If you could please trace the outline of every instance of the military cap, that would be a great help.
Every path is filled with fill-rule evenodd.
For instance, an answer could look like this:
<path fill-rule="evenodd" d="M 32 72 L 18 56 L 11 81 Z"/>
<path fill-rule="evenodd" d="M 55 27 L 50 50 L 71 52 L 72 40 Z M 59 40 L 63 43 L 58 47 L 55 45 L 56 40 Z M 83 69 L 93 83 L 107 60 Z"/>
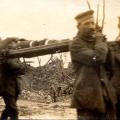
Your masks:
<path fill-rule="evenodd" d="M 89 21 L 94 21 L 94 16 L 93 18 L 94 11 L 93 10 L 89 10 L 87 11 L 77 15 L 75 18 L 78 23 L 78 24 L 85 23 Z"/>

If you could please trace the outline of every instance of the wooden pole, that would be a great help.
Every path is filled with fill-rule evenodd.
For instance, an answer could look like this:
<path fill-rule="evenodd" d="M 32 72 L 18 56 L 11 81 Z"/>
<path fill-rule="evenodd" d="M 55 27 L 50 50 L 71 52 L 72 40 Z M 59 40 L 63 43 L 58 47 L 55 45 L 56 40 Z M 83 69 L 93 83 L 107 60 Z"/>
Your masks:
<path fill-rule="evenodd" d="M 120 36 L 120 15 L 118 18 L 118 24 L 119 34 L 119 38 Z"/>
<path fill-rule="evenodd" d="M 105 19 L 105 0 L 103 0 L 103 13 L 102 26 L 102 31 L 103 31 Z"/>
<path fill-rule="evenodd" d="M 39 46 L 28 48 L 14 50 L 10 50 L 8 57 L 13 58 L 18 58 L 22 57 L 27 58 L 39 56 L 58 53 L 64 52 L 68 52 L 69 50 L 69 45 L 71 42 L 72 41 L 67 41 L 65 42 L 64 42 L 52 44 Z"/>
<path fill-rule="evenodd" d="M 87 4 L 90 11 L 91 10 L 91 6 L 89 1 L 87 0 Z"/>
<path fill-rule="evenodd" d="M 69 52 L 69 45 L 71 44 L 71 40 L 69 41 L 64 42 L 53 44 L 40 46 L 28 48 L 21 49 L 15 50 L 10 50 L 9 53 L 8 57 L 11 58 L 21 58 L 19 57 L 29 58 L 33 57 L 46 55 L 51 54 L 53 54 L 65 52 Z M 112 40 L 111 42 L 113 42 Z"/>
<path fill-rule="evenodd" d="M 97 5 L 97 11 L 96 24 L 96 29 L 99 25 L 98 22 L 99 18 L 98 20 L 99 16 L 99 2 Z"/>

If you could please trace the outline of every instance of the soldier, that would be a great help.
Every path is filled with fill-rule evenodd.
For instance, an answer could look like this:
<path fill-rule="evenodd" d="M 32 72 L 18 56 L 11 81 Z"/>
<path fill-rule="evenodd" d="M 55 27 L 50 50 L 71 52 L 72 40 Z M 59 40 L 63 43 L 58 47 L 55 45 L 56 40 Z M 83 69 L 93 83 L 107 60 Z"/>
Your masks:
<path fill-rule="evenodd" d="M 5 108 L 2 113 L 1 116 L 0 120 L 8 120 L 10 117 L 10 120 L 18 120 L 18 111 L 16 103 L 20 92 L 19 85 L 17 79 L 20 75 L 23 75 L 25 70 L 24 69 L 24 68 L 18 59 L 13 59 L 7 58 L 7 55 L 5 55 L 6 51 L 9 51 L 5 49 L 8 49 L 15 48 L 15 43 L 13 38 L 13 40 L 9 39 L 5 39 L 5 40 L 1 42 L 0 47 L 0 69 L 1 67 L 0 72 L 0 97 L 1 95 L 4 101 L 6 106 L 5 107 Z"/>
<path fill-rule="evenodd" d="M 112 75 L 111 82 L 112 84 L 115 89 L 117 97 L 116 111 L 118 120 L 120 119 L 120 41 L 116 41 L 108 43 L 109 47 L 111 51 L 112 57 L 112 61 L 113 63 L 112 68 L 114 72 L 113 77 Z"/>
<path fill-rule="evenodd" d="M 57 102 L 57 94 L 56 89 L 54 85 L 51 85 L 49 89 L 50 97 L 51 95 L 52 102 Z"/>
<path fill-rule="evenodd" d="M 77 112 L 78 120 L 104 120 L 108 118 L 106 117 L 110 117 L 110 119 L 115 119 L 116 116 L 115 111 L 115 105 L 116 101 L 113 88 L 108 79 L 107 73 L 105 67 L 105 65 L 108 53 L 108 47 L 105 41 L 105 37 L 101 34 L 95 31 L 95 27 L 93 15 L 94 11 L 93 10 L 89 10 L 89 11 L 83 13 L 76 16 L 75 18 L 77 22 L 78 33 L 77 34 L 70 46 L 71 58 L 73 66 L 74 71 L 76 76 L 75 79 L 73 94 L 71 103 L 71 107 L 77 109 Z"/>
<path fill-rule="evenodd" d="M 117 117 L 118 120 L 120 119 L 120 36 L 119 34 L 115 41 L 109 42 L 108 44 L 111 51 L 112 57 L 112 64 L 113 62 L 112 68 L 114 72 L 113 77 L 112 76 L 111 81 L 116 91 L 117 99 L 116 109 Z M 120 18 L 119 16 L 119 21 L 118 28 L 120 28 Z"/>

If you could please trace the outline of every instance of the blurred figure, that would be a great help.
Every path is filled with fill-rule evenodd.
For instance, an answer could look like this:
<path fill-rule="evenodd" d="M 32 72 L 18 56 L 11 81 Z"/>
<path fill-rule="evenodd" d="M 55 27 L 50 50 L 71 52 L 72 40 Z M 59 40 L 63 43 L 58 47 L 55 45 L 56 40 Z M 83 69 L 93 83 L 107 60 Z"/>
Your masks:
<path fill-rule="evenodd" d="M 15 49 L 16 47 L 16 39 L 10 39 L 8 38 L 6 39 L 2 41 L 1 40 L 0 49 L 0 69 L 1 67 L 0 72 L 0 97 L 1 95 L 5 103 L 5 108 L 2 113 L 1 116 L 0 120 L 18 120 L 18 115 L 17 100 L 20 93 L 20 88 L 19 84 L 18 79 L 19 76 L 24 74 L 25 70 L 24 67 L 18 59 L 11 59 L 7 57 L 7 55 L 10 49 Z"/>

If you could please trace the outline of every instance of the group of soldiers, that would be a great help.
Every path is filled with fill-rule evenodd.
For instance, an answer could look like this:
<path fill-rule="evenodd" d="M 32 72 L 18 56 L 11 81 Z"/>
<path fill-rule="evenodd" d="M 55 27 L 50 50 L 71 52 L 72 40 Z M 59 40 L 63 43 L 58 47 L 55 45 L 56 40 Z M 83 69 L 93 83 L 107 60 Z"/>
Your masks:
<path fill-rule="evenodd" d="M 100 28 L 95 28 L 95 24 L 93 15 L 95 11 L 90 10 L 76 16 L 75 18 L 77 22 L 78 33 L 73 39 L 69 47 L 69 50 L 71 54 L 71 59 L 75 76 L 75 80 L 73 93 L 71 101 L 71 107 L 77 109 L 77 119 L 80 120 L 119 120 L 120 118 L 120 76 L 120 38 L 119 36 L 115 42 L 109 42 L 103 34 Z M 18 80 L 19 76 L 25 74 L 25 68 L 18 59 L 8 58 L 9 50 L 12 48 L 16 48 L 16 44 L 14 40 L 6 39 L 4 41 L 0 41 L 0 95 L 3 99 L 6 105 L 2 113 L 0 120 L 7 120 L 8 118 L 11 120 L 18 120 L 18 111 L 16 103 L 20 92 Z M 25 41 L 21 43 L 26 43 L 26 41 Z M 30 43 L 30 45 L 34 43 Z M 117 26 L 120 27 L 120 25 Z"/>
<path fill-rule="evenodd" d="M 97 29 L 94 21 L 94 16 L 93 18 L 94 10 L 90 10 L 76 16 L 75 18 L 77 22 L 78 33 L 77 34 L 74 38 L 71 44 L 69 49 L 71 54 L 71 59 L 75 76 L 75 80 L 73 93 L 71 103 L 71 107 L 77 109 L 77 119 L 80 120 L 119 120 L 120 118 L 120 39 L 112 42 L 109 42 L 103 34 L 102 31 Z"/>

